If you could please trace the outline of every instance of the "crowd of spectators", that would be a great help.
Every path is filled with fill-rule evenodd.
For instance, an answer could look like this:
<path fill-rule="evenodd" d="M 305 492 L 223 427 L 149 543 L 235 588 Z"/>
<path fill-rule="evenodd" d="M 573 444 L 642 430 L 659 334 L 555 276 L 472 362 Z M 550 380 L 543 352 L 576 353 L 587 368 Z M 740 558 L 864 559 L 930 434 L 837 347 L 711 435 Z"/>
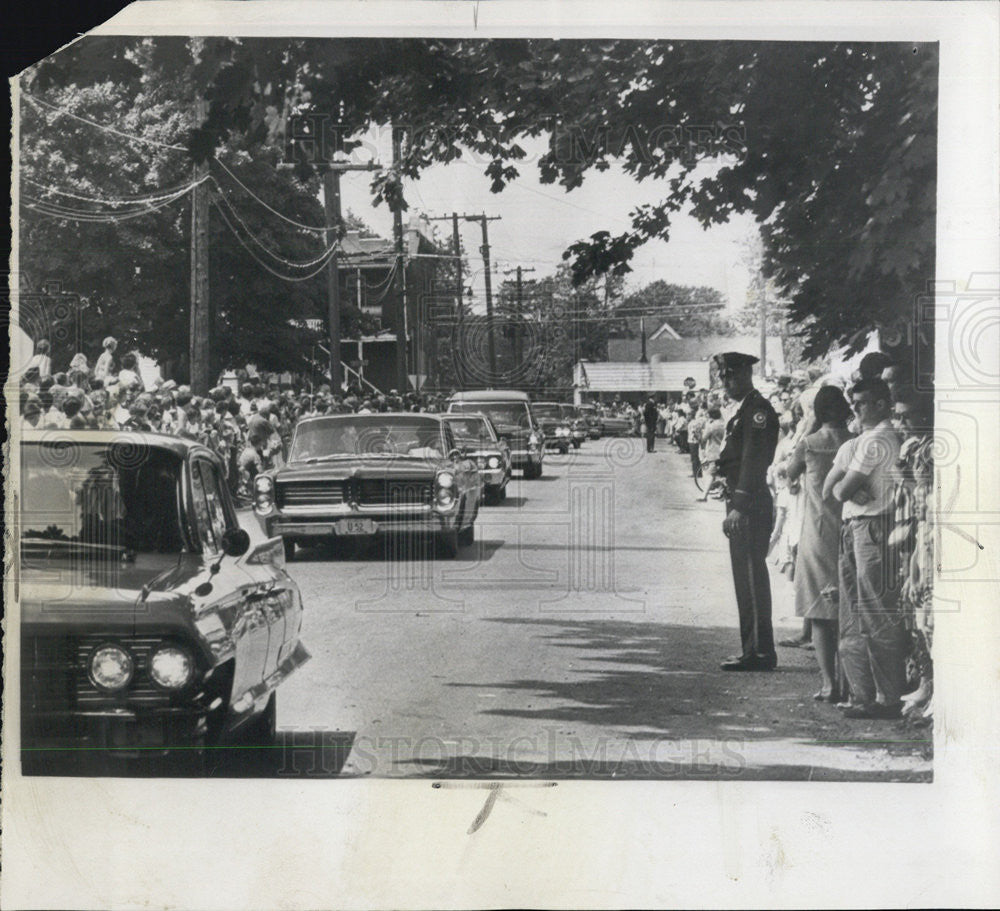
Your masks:
<path fill-rule="evenodd" d="M 367 394 L 358 386 L 335 395 L 327 384 L 309 392 L 300 387 L 280 387 L 277 375 L 251 375 L 242 370 L 235 372 L 235 382 L 216 385 L 204 396 L 194 395 L 188 386 L 158 379 L 147 388 L 141 376 L 136 356 L 129 352 L 118 358 L 115 338 L 104 339 L 103 351 L 92 367 L 83 353 L 74 354 L 66 370 L 53 373 L 47 341 L 41 339 L 20 380 L 20 418 L 22 429 L 59 430 L 121 430 L 166 433 L 197 441 L 218 453 L 226 467 L 230 489 L 239 504 L 249 502 L 253 479 L 259 472 L 280 465 L 287 455 L 293 428 L 300 418 L 319 414 L 368 413 L 405 410 L 434 412 L 444 410 L 444 396 L 411 393 Z"/>
<path fill-rule="evenodd" d="M 908 717 L 926 723 L 932 715 L 932 613 L 933 510 L 930 506 L 933 480 L 933 430 L 927 398 L 915 394 L 886 355 L 876 351 L 865 356 L 852 377 L 825 375 L 819 368 L 770 379 L 757 384 L 779 415 L 779 439 L 768 478 L 776 509 L 769 553 L 774 570 L 788 575 L 794 590 L 796 615 L 802 618 L 801 634 L 778 644 L 815 651 L 821 681 L 814 699 L 839 704 L 850 718 Z M 658 431 L 691 457 L 692 474 L 703 478 L 701 500 L 724 495 L 715 468 L 733 406 L 720 391 L 702 389 L 685 394 L 680 402 L 661 405 Z"/>

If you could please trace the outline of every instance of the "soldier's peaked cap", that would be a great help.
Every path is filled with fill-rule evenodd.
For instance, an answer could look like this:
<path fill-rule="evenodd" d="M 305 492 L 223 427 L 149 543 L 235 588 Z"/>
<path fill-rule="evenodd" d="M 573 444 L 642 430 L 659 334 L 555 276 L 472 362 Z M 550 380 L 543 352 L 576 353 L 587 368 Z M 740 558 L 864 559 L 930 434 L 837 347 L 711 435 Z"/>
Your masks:
<path fill-rule="evenodd" d="M 717 367 L 722 368 L 736 369 L 751 366 L 759 361 L 758 357 L 740 352 L 725 352 L 713 355 L 713 360 Z"/>

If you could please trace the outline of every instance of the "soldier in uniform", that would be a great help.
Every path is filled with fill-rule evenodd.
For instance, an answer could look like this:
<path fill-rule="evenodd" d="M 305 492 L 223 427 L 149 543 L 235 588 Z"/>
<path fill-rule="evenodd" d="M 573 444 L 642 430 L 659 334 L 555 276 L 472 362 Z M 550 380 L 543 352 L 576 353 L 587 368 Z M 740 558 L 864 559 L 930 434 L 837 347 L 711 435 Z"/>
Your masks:
<path fill-rule="evenodd" d="M 733 577 L 739 614 L 742 652 L 723 661 L 722 668 L 728 671 L 769 671 L 777 666 L 771 615 L 771 595 L 766 558 L 773 521 L 773 502 L 766 480 L 766 472 L 773 459 L 778 437 L 778 417 L 772 406 L 752 385 L 752 365 L 758 361 L 757 357 L 728 351 L 713 358 L 728 396 L 738 405 L 726 426 L 725 438 L 718 462 L 719 473 L 726 483 L 726 516 L 722 529 L 728 537 Z"/>

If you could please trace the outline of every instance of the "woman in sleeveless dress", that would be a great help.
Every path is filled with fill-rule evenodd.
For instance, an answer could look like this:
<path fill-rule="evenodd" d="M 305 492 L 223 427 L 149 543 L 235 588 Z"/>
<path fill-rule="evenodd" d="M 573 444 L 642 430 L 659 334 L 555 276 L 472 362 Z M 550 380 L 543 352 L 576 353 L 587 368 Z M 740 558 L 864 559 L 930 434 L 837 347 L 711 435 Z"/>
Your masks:
<path fill-rule="evenodd" d="M 841 390 L 834 386 L 824 386 L 818 390 L 813 404 L 814 420 L 811 431 L 798 441 L 787 467 L 788 478 L 801 478 L 804 515 L 795 564 L 794 581 L 796 615 L 812 621 L 813 640 L 822 680 L 821 688 L 813 697 L 818 700 L 835 701 L 837 693 L 836 676 L 838 593 L 838 549 L 841 530 L 841 503 L 832 498 L 823 499 L 823 483 L 840 446 L 851 438 L 847 423 L 851 416 L 851 410 Z"/>

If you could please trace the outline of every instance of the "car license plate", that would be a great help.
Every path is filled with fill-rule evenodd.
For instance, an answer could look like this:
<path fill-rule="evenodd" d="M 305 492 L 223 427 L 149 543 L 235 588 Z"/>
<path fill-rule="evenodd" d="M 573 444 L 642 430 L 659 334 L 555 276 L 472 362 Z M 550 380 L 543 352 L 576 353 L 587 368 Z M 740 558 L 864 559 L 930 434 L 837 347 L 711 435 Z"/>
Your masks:
<path fill-rule="evenodd" d="M 339 520 L 335 527 L 337 535 L 372 535 L 376 533 L 377 529 L 377 524 L 374 520 L 366 518 L 349 518 Z"/>

